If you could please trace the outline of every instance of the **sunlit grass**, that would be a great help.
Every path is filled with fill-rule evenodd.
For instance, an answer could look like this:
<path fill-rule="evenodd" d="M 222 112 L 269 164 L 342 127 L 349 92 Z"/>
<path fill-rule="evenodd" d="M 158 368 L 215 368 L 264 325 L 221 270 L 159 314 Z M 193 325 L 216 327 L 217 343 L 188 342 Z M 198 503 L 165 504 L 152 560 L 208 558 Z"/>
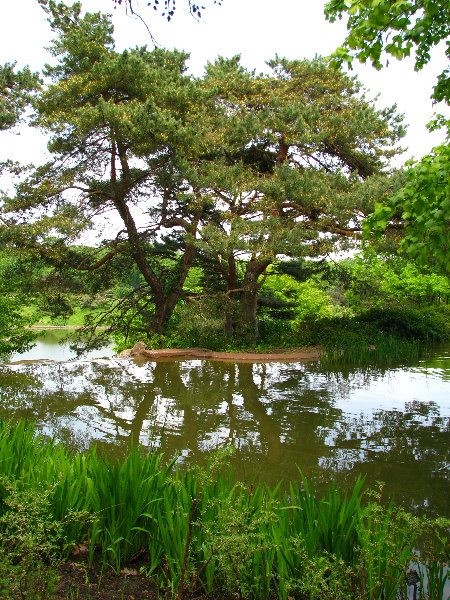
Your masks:
<path fill-rule="evenodd" d="M 97 308 L 82 307 L 76 304 L 73 305 L 73 314 L 64 317 L 60 316 L 52 319 L 49 315 L 43 315 L 36 304 L 33 304 L 21 306 L 21 312 L 24 317 L 30 318 L 32 325 L 37 326 L 72 326 L 80 327 L 85 324 L 85 316 L 94 315 L 101 310 Z"/>

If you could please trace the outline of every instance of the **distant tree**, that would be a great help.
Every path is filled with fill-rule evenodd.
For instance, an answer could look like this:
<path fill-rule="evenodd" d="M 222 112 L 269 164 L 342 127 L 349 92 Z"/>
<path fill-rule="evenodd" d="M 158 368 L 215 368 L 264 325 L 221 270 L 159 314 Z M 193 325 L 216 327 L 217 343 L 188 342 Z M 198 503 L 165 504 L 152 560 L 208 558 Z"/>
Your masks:
<path fill-rule="evenodd" d="M 381 69 L 383 65 L 383 52 L 400 60 L 415 51 L 415 69 L 420 70 L 429 62 L 431 49 L 441 41 L 447 42 L 446 54 L 450 60 L 450 44 L 448 40 L 450 33 L 450 3 L 446 0 L 331 0 L 325 6 L 325 14 L 327 19 L 332 22 L 347 13 L 349 17 L 347 27 L 349 32 L 342 46 L 337 49 L 332 56 L 335 64 L 347 62 L 350 66 L 354 58 L 364 63 L 369 59 L 375 68 Z M 434 100 L 450 102 L 450 71 L 447 67 L 439 76 L 433 95 Z"/>

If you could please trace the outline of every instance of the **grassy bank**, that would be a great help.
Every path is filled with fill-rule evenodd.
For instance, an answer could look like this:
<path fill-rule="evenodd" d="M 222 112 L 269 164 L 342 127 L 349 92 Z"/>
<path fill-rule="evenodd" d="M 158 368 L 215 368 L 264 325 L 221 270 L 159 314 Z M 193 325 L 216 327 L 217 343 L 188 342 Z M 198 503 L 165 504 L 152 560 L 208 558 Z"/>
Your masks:
<path fill-rule="evenodd" d="M 130 347 L 138 341 L 145 341 L 149 349 L 198 347 L 220 352 L 264 352 L 276 348 L 290 349 L 319 346 L 327 349 L 324 359 L 332 362 L 358 364 L 365 364 L 373 362 L 382 363 L 415 359 L 425 352 L 430 344 L 450 340 L 450 308 L 444 305 L 438 308 L 428 309 L 388 308 L 367 310 L 351 316 L 347 315 L 301 320 L 290 320 L 263 318 L 259 322 L 259 338 L 255 344 L 244 339 L 227 340 L 223 332 L 206 329 L 190 331 L 187 323 L 184 329 L 184 335 L 180 334 L 179 329 L 168 330 L 166 334 L 148 336 L 141 330 L 125 332 L 121 330 L 112 333 L 116 343 L 115 350 L 119 352 Z"/>
<path fill-rule="evenodd" d="M 70 454 L 64 447 L 37 435 L 32 427 L 23 422 L 15 426 L 2 424 L 0 428 L 0 598 L 52 598 L 56 564 L 69 557 L 73 548 L 85 544 L 87 551 L 87 562 L 102 572 L 112 569 L 118 574 L 138 557 L 142 572 L 163 596 L 179 599 L 198 595 L 252 598 L 353 599 L 393 600 L 406 592 L 405 574 L 411 560 L 417 560 L 412 549 L 418 536 L 433 537 L 429 555 L 422 560 L 421 578 L 427 572 L 427 598 L 442 600 L 446 554 L 445 542 L 441 534 L 450 523 L 421 519 L 381 500 L 381 489 L 365 493 L 361 479 L 347 493 L 335 488 L 328 489 L 322 498 L 316 495 L 313 481 L 308 481 L 300 474 L 287 493 L 265 487 L 233 484 L 227 467 L 227 452 L 215 455 L 206 469 L 178 470 L 173 462 L 165 466 L 161 453 L 135 449 L 123 460 L 114 462 L 101 457 L 94 451 L 86 455 Z M 33 596 L 38 588 L 41 596 Z"/>
<path fill-rule="evenodd" d="M 88 306 L 82 305 L 81 300 L 74 295 L 71 298 L 73 305 L 71 309 L 72 312 L 54 316 L 42 312 L 36 304 L 29 304 L 21 307 L 21 314 L 34 325 L 45 326 L 75 326 L 80 327 L 84 325 L 86 317 L 95 315 L 98 311 L 94 310 Z"/>

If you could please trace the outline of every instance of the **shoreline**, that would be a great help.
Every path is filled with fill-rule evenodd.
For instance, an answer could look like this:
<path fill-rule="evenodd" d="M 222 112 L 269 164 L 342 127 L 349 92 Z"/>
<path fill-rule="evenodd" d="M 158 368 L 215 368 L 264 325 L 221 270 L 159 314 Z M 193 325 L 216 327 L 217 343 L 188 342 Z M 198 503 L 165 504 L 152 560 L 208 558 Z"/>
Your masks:
<path fill-rule="evenodd" d="M 182 360 L 188 358 L 227 362 L 274 362 L 278 361 L 295 362 L 306 362 L 319 360 L 326 350 L 321 346 L 313 346 L 290 349 L 279 348 L 269 349 L 264 352 L 240 351 L 221 352 L 200 348 L 184 348 L 146 349 L 142 342 L 138 342 L 134 347 L 118 353 L 114 358 L 128 358 L 150 360 Z M 50 330 L 58 330 L 75 331 L 83 328 L 83 326 L 75 325 L 54 325 L 40 324 L 27 327 L 27 329 L 37 331 Z M 98 327 L 98 329 L 106 329 L 106 327 Z"/>
<path fill-rule="evenodd" d="M 278 361 L 287 362 L 306 362 L 319 360 L 325 351 L 324 347 L 314 346 L 291 350 L 275 349 L 264 352 L 219 352 L 198 348 L 170 349 L 158 349 L 150 350 L 144 349 L 132 356 L 128 355 L 129 350 L 119 354 L 124 358 L 135 358 L 149 360 L 173 360 L 196 359 L 208 360 L 224 362 L 274 362 Z"/>
<path fill-rule="evenodd" d="M 209 360 L 219 362 L 307 362 L 318 361 L 327 350 L 322 346 L 313 346 L 290 348 L 271 348 L 262 352 L 246 351 L 214 351 L 203 348 L 179 348 L 147 349 L 145 343 L 139 342 L 134 346 L 121 352 L 110 358 L 122 358 L 133 359 L 139 362 L 154 360 L 159 361 L 177 361 L 189 359 Z M 54 325 L 41 324 L 28 326 L 27 330 L 42 331 L 73 331 L 80 330 L 84 326 L 74 325 Z M 16 364 L 40 362 L 44 359 L 25 359 L 16 361 L 10 364 Z"/>
<path fill-rule="evenodd" d="M 83 325 L 60 325 L 41 324 L 39 325 L 33 325 L 25 327 L 26 329 L 31 330 L 77 330 L 85 328 Z M 99 326 L 95 328 L 102 330 L 107 329 L 107 326 Z"/>

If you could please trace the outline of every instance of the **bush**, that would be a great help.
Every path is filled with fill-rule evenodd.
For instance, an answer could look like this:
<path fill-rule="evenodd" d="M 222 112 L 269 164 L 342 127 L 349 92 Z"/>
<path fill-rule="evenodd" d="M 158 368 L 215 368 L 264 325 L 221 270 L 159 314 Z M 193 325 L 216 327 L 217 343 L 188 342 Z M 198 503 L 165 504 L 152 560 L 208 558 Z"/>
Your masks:
<path fill-rule="evenodd" d="M 17 480 L 0 477 L 0 493 L 2 505 L 0 520 L 0 598 L 20 598 L 24 600 L 51 600 L 57 581 L 56 573 L 50 564 L 58 557 L 62 535 L 62 525 L 52 518 L 48 499 L 49 491 L 36 484 L 32 489 L 24 490 Z"/>
<path fill-rule="evenodd" d="M 388 308 L 384 309 L 374 308 L 363 313 L 356 318 L 358 322 L 371 327 L 375 330 L 404 339 L 414 339 L 426 342 L 443 341 L 449 339 L 450 335 L 450 323 L 443 310 L 436 309 L 431 308 L 423 310 L 403 308 Z"/>
<path fill-rule="evenodd" d="M 220 350 L 227 346 L 227 342 L 225 336 L 225 321 L 223 315 L 223 306 L 219 299 L 213 298 L 200 298 L 198 299 L 179 303 L 177 306 L 170 322 L 167 338 L 168 347 L 182 348 L 189 347 L 203 347 L 213 350 Z"/>

